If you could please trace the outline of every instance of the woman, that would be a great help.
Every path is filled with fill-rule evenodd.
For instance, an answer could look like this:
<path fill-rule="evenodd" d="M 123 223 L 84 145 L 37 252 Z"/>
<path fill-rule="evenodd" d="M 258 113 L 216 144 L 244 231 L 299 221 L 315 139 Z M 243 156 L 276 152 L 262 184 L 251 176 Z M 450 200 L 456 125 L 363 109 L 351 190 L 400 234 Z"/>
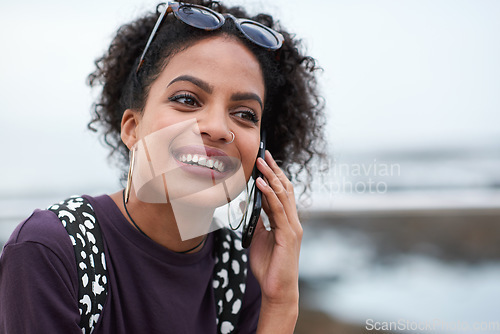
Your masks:
<path fill-rule="evenodd" d="M 323 113 L 315 87 L 313 60 L 300 54 L 297 41 L 275 24 L 270 16 L 261 14 L 245 22 L 248 15 L 240 8 L 229 8 L 207 1 L 188 1 L 197 5 L 172 2 L 158 8 L 160 14 L 152 13 L 120 28 L 107 53 L 96 62 L 97 68 L 89 77 L 90 86 L 102 84 L 103 88 L 90 128 L 98 125 L 113 153 L 122 157 L 128 171 L 127 188 L 116 193 L 97 197 L 84 196 L 101 228 L 106 274 L 91 284 L 95 295 L 105 290 L 106 298 L 96 314 L 90 314 L 91 332 L 99 333 L 292 333 L 298 316 L 298 263 L 302 231 L 295 205 L 294 189 L 289 179 L 304 169 L 309 177 L 311 158 L 322 153 L 313 145 L 322 143 Z M 87 312 L 78 305 L 81 284 L 72 243 L 58 216 L 49 210 L 37 210 L 13 232 L 5 247 L 0 262 L 0 326 L 2 333 L 82 333 L 80 321 Z M 212 221 L 213 208 L 234 199 L 250 179 L 255 167 L 263 175 L 255 179 L 255 186 L 262 192 L 263 209 L 269 218 L 270 232 L 259 221 L 249 253 L 249 270 L 239 269 L 239 263 L 214 255 L 214 249 L 224 248 L 225 242 L 210 225 L 199 228 L 203 221 Z M 235 289 L 219 298 L 216 294 L 218 284 L 229 285 L 215 268 L 223 262 L 231 263 L 233 271 L 247 273 L 241 286 L 242 301 L 232 304 L 229 313 L 237 316 L 235 322 L 221 320 L 219 306 L 239 292 Z M 257 158 L 262 132 L 267 134 L 265 159 Z M 293 174 L 289 168 L 295 163 L 301 167 Z"/>

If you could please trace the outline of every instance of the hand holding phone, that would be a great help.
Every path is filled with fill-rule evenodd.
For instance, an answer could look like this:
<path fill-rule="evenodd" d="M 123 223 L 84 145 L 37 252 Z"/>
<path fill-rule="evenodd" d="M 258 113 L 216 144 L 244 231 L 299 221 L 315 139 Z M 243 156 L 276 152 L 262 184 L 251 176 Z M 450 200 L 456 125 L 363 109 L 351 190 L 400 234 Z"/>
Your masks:
<path fill-rule="evenodd" d="M 262 193 L 255 184 L 254 186 L 254 195 L 253 206 L 250 218 L 248 224 L 244 224 L 242 238 L 242 246 L 247 249 L 250 246 L 255 229 L 261 212 L 262 206 Z M 262 133 L 258 156 L 264 159 L 265 155 L 265 133 Z M 252 175 L 253 179 L 257 180 L 258 177 L 262 177 L 262 174 L 255 165 Z"/>

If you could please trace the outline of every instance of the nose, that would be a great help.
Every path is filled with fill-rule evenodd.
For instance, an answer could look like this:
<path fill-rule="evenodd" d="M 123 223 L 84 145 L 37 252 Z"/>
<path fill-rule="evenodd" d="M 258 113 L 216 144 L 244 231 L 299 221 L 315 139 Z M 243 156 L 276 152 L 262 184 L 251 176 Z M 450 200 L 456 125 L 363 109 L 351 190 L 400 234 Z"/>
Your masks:
<path fill-rule="evenodd" d="M 232 142 L 233 136 L 229 127 L 229 121 L 230 123 L 229 114 L 222 108 L 211 108 L 210 110 L 206 110 L 202 113 L 197 116 L 197 121 L 200 134 L 203 140 L 208 140 L 213 142 L 217 142 L 221 141 L 225 143 Z"/>

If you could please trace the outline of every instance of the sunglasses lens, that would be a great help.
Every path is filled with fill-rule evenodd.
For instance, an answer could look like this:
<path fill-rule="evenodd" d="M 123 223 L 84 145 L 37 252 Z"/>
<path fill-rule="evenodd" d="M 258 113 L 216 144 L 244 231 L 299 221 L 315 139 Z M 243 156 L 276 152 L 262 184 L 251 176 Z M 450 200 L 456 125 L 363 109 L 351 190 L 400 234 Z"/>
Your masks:
<path fill-rule="evenodd" d="M 215 15 L 209 11 L 202 8 L 189 6 L 182 6 L 176 14 L 179 18 L 187 24 L 200 29 L 207 29 L 209 30 L 218 28 L 222 23 L 220 19 Z"/>
<path fill-rule="evenodd" d="M 251 22 L 242 22 L 240 25 L 242 29 L 252 41 L 261 46 L 268 48 L 274 49 L 280 47 L 280 42 L 276 36 L 270 31 L 258 25 Z"/>

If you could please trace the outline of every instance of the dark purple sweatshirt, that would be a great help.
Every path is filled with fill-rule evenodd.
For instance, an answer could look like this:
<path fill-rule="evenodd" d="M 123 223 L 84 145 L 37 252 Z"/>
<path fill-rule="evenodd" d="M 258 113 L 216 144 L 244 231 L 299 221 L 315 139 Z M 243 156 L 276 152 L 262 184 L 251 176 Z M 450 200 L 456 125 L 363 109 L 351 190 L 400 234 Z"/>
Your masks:
<path fill-rule="evenodd" d="M 146 333 L 205 334 L 216 333 L 216 314 L 212 280 L 214 264 L 213 251 L 214 239 L 211 233 L 204 246 L 199 252 L 191 254 L 180 254 L 170 251 L 142 235 L 126 220 L 110 197 L 105 195 L 96 198 L 85 196 L 93 206 L 102 229 L 108 270 L 108 294 L 106 303 L 93 334 Z M 66 230 L 54 213 L 44 210 L 36 210 L 29 218 L 18 226 L 5 246 L 0 259 L 0 334 L 37 333 L 65 334 L 82 333 L 78 325 L 80 317 L 77 300 L 78 292 L 77 268 L 73 248 Z M 260 287 L 249 269 L 247 286 L 240 315 L 237 333 L 255 333 L 260 307 Z"/>

